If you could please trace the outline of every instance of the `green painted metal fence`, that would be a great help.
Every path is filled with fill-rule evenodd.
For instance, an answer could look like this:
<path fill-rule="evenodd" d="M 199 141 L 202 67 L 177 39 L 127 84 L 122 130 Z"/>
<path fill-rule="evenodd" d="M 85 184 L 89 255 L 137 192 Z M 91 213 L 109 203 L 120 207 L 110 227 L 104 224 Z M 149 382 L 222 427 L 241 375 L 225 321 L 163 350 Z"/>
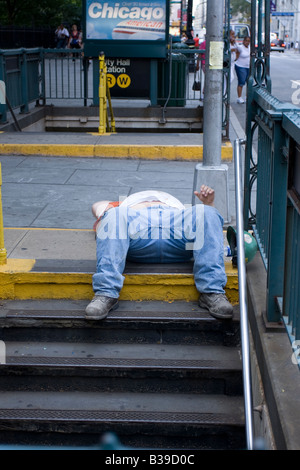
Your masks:
<path fill-rule="evenodd" d="M 282 303 L 282 309 L 283 317 L 289 333 L 294 340 L 300 341 L 300 238 L 300 111 L 295 111 L 284 114 L 282 124 L 287 134 L 287 143 L 286 154 L 288 170 L 287 193 L 287 206 L 285 254 L 284 285 Z"/>
<path fill-rule="evenodd" d="M 269 76 L 269 43 L 261 39 L 269 36 L 269 14 L 270 2 L 260 0 L 252 3 L 252 17 L 251 69 L 248 84 L 247 117 L 247 140 L 245 160 L 244 222 L 249 228 L 253 228 L 267 273 L 267 298 L 266 313 L 268 322 L 279 322 L 284 321 L 293 341 L 300 339 L 300 297 L 299 292 L 300 270 L 300 115 L 300 108 L 280 101 L 271 94 L 271 84 Z M 258 18 L 258 36 L 256 28 L 256 18 Z M 263 29 L 262 17 L 266 17 Z M 254 41 L 258 37 L 258 47 Z"/>
<path fill-rule="evenodd" d="M 60 106 L 67 103 L 78 106 L 98 105 L 98 59 L 85 58 L 81 51 L 73 51 L 69 49 L 40 49 L 0 50 L 0 80 L 6 84 L 6 90 L 7 106 L 0 103 L 0 123 L 6 122 L 8 109 L 20 109 L 21 114 L 28 112 L 30 103 L 44 104 L 48 103 Z M 148 97 L 153 105 L 180 107 L 194 107 L 203 106 L 204 79 L 205 75 L 201 66 L 205 56 L 205 49 L 174 48 L 166 60 L 159 60 L 156 67 L 157 73 L 152 78 Z M 224 60 L 223 114 L 222 126 L 225 136 L 229 137 L 230 67 L 229 41 L 225 39 Z M 199 82 L 199 89 L 194 89 L 195 80 Z M 200 67 L 197 71 L 197 62 Z"/>
<path fill-rule="evenodd" d="M 4 91 L 7 104 L 0 104 L 0 122 L 6 122 L 7 116 L 7 106 L 11 109 L 20 108 L 20 112 L 24 113 L 28 112 L 30 103 L 34 102 L 38 102 L 42 95 L 40 67 L 41 63 L 41 49 L 18 49 L 16 50 L 0 50 L 0 81 L 5 84 Z"/>

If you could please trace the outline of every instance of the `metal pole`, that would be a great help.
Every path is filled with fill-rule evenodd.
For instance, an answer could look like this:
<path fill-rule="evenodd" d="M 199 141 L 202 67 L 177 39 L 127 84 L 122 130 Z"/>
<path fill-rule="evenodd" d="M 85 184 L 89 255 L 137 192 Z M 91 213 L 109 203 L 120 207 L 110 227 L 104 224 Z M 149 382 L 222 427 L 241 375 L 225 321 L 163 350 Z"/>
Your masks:
<path fill-rule="evenodd" d="M 5 265 L 7 262 L 7 252 L 5 248 L 4 241 L 4 233 L 3 222 L 2 203 L 2 189 L 1 191 L 2 185 L 2 176 L 1 163 L 0 166 L 0 265 Z"/>
<path fill-rule="evenodd" d="M 221 166 L 222 131 L 222 114 L 223 84 L 223 51 L 224 47 L 223 34 L 224 6 L 224 0 L 208 0 L 207 5 L 206 55 L 205 74 L 204 107 L 203 122 L 203 166 Z"/>
<path fill-rule="evenodd" d="M 238 139 L 234 143 L 234 155 L 235 177 L 236 205 L 237 235 L 238 281 L 239 279 L 239 295 L 241 335 L 242 354 L 244 395 L 245 411 L 246 430 L 247 446 L 248 450 L 253 450 L 253 424 L 251 374 L 250 361 L 250 349 L 248 323 L 248 318 L 246 296 L 246 277 L 245 258 L 244 235 L 243 212 L 243 205 L 241 191 L 241 175 L 240 146 L 246 142 Z"/>

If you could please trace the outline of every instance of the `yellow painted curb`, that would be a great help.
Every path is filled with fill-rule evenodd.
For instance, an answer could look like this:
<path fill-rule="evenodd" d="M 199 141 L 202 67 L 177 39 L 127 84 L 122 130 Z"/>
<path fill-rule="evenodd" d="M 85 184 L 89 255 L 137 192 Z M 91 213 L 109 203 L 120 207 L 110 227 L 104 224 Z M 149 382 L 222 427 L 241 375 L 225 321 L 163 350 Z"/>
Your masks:
<path fill-rule="evenodd" d="M 17 299 L 21 300 L 32 299 L 53 299 L 88 300 L 93 297 L 92 282 L 92 274 L 82 273 L 49 273 L 29 272 L 30 262 L 22 273 L 15 268 L 10 270 L 0 270 L 0 298 L 3 300 L 10 300 Z M 174 300 L 197 301 L 200 296 L 195 287 L 193 274 L 134 274 L 125 276 L 124 286 L 121 292 L 120 300 L 133 300 L 137 301 L 148 300 L 174 301 Z M 238 280 L 237 271 L 226 264 L 227 284 L 226 289 L 226 293 L 230 302 L 234 305 L 238 303 Z"/>
<path fill-rule="evenodd" d="M 20 155 L 43 156 L 87 157 L 116 158 L 135 158 L 151 160 L 159 159 L 174 160 L 192 160 L 201 161 L 203 158 L 203 145 L 189 145 L 176 146 L 170 145 L 108 145 L 104 144 L 98 145 L 80 145 L 40 144 L 0 144 L 0 154 L 5 155 Z M 232 161 L 232 146 L 230 142 L 227 142 L 222 145 L 222 151 L 221 156 L 223 161 Z"/>
<path fill-rule="evenodd" d="M 174 274 L 166 275 L 158 274 L 152 275 L 126 275 L 124 285 L 120 295 L 120 300 L 133 300 L 137 301 L 148 300 L 175 301 L 173 300 L 198 301 L 199 297 L 199 293 L 196 288 L 194 282 L 193 274 L 182 275 L 184 274 Z M 236 273 L 228 274 L 227 272 L 227 278 L 226 293 L 229 300 L 233 305 L 237 305 L 239 301 L 238 288 L 238 278 Z"/>
<path fill-rule="evenodd" d="M 17 279 L 23 278 L 24 274 L 29 273 L 35 264 L 35 260 L 24 260 L 8 259 L 6 264 L 0 266 L 0 298 L 3 299 L 10 299 L 10 300 L 15 298 L 15 287 L 17 283 Z"/>
<path fill-rule="evenodd" d="M 16 259 L 8 258 L 6 264 L 0 265 L 0 274 L 5 273 L 27 273 L 31 271 L 35 264 L 36 260 L 32 259 Z"/>
<path fill-rule="evenodd" d="M 92 287 L 92 276 L 88 274 L 50 273 L 26 272 L 28 273 L 0 273 L 0 298 L 4 300 L 9 300 L 18 299 L 22 300 L 31 299 L 69 299 L 73 300 L 88 299 L 93 296 Z"/>

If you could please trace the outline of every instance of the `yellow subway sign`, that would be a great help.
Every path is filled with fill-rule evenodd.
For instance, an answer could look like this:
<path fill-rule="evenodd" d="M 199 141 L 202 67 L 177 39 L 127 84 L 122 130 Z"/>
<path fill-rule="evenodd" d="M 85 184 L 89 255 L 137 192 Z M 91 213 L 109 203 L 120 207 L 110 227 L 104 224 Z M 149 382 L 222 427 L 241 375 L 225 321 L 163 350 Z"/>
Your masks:
<path fill-rule="evenodd" d="M 148 98 L 150 95 L 150 61 L 146 59 L 118 58 L 107 58 L 106 60 L 108 85 L 110 90 L 111 96 L 115 98 Z"/>

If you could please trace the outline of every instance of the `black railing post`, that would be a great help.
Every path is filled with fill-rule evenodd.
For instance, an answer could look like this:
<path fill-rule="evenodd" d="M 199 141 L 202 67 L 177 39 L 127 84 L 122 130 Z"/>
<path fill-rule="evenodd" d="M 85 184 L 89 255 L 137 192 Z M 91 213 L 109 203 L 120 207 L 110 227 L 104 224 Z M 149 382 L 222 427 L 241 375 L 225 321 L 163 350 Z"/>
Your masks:
<path fill-rule="evenodd" d="M 20 112 L 23 113 L 28 113 L 29 109 L 28 100 L 28 80 L 27 61 L 27 57 L 26 50 L 22 48 L 22 55 L 20 56 L 21 74 L 21 93 L 22 99 L 21 97 L 22 102 L 20 108 Z"/>
<path fill-rule="evenodd" d="M 4 56 L 3 51 L 0 50 L 0 97 L 1 95 L 0 102 L 0 121 L 2 124 L 6 122 L 7 122 L 7 115 L 6 94 L 6 84 L 5 69 Z"/>

